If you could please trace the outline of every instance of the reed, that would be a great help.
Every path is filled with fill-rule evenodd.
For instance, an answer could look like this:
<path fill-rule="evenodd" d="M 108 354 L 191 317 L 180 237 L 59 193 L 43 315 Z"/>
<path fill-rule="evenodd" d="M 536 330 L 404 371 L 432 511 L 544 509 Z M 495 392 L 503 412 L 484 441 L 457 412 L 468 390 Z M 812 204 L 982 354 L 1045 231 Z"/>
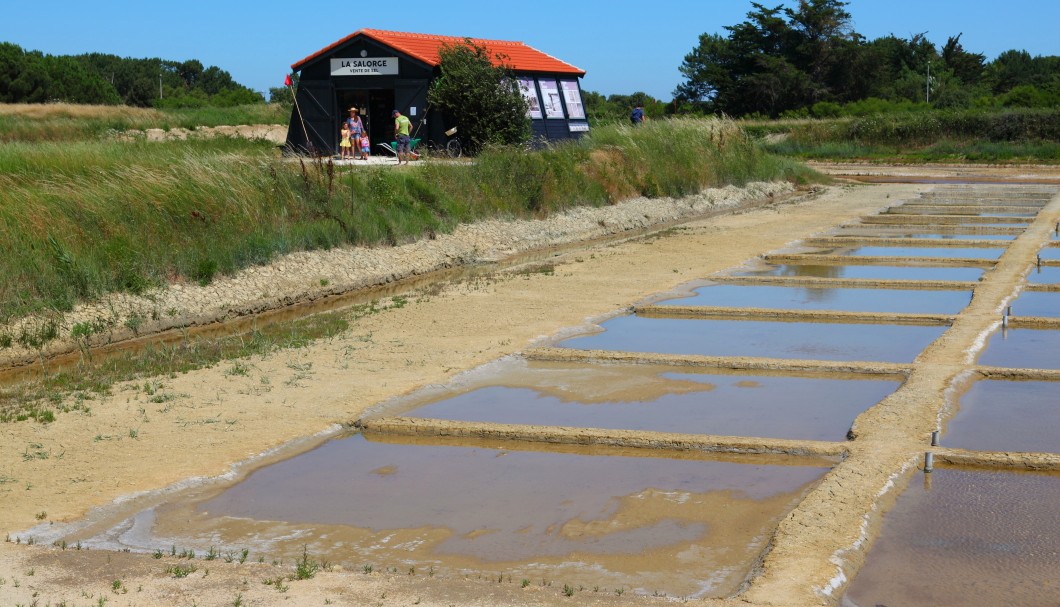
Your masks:
<path fill-rule="evenodd" d="M 762 151 L 731 122 L 714 120 L 655 121 L 637 128 L 622 126 L 601 127 L 580 141 L 537 149 L 497 148 L 484 151 L 474 162 L 459 164 L 425 162 L 409 171 L 383 167 L 340 167 L 325 159 L 283 160 L 268 142 L 222 138 L 161 142 L 101 140 L 17 142 L 0 147 L 0 274 L 0 324 L 35 312 L 69 310 L 74 304 L 113 292 L 139 292 L 181 280 L 203 283 L 288 252 L 351 245 L 394 245 L 449 231 L 459 224 L 488 218 L 541 217 L 580 205 L 601 206 L 636 196 L 683 196 L 710 187 L 782 178 L 801 182 L 813 178 L 811 171 Z M 91 120 L 118 120 L 107 109 Z M 148 109 L 136 119 L 156 120 Z M 13 340 L 0 335 L 0 348 Z"/>

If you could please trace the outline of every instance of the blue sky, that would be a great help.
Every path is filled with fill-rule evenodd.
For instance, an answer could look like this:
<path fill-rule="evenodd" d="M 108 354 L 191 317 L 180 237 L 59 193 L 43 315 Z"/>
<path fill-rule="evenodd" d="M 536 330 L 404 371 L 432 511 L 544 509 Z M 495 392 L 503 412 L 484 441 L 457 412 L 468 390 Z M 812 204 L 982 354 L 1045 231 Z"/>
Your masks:
<path fill-rule="evenodd" d="M 607 94 L 643 91 L 666 101 L 682 79 L 677 69 L 703 33 L 724 33 L 723 27 L 741 22 L 752 8 L 749 0 L 586 0 L 551 3 L 458 0 L 314 3 L 267 0 L 187 0 L 163 3 L 152 0 L 63 0 L 30 2 L 14 0 L 4 3 L 0 40 L 55 56 L 99 52 L 134 58 L 155 57 L 176 61 L 192 59 L 227 70 L 238 82 L 261 92 L 282 84 L 289 65 L 361 28 L 370 28 L 521 41 L 588 71 L 582 88 Z M 951 36 L 963 33 L 961 41 L 966 50 L 985 54 L 988 60 L 1009 49 L 1025 50 L 1034 55 L 1060 55 L 1060 1 L 1045 0 L 851 0 L 848 5 L 857 32 L 870 39 L 893 34 L 905 38 L 923 32 L 939 48 Z M 795 5 L 795 0 L 759 0 L 764 6 Z"/>

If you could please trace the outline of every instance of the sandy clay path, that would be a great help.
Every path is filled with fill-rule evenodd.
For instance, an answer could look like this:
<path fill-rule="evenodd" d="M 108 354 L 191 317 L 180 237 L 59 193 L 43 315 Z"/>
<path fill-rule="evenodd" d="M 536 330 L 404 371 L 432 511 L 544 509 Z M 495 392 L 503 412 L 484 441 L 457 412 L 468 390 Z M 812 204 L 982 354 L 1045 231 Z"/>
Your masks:
<path fill-rule="evenodd" d="M 892 204 L 936 187 L 930 184 L 847 184 L 810 194 L 764 197 L 751 208 L 686 222 L 653 235 L 588 246 L 548 258 L 552 272 L 498 272 L 468 280 L 422 287 L 408 295 L 408 304 L 358 318 L 344 334 L 311 345 L 176 376 L 116 387 L 110 396 L 92 403 L 90 413 L 60 414 L 52 424 L 21 423 L 0 425 L 0 528 L 9 540 L 0 544 L 0 605 L 516 605 L 653 603 L 673 599 L 585 592 L 567 598 L 560 587 L 545 587 L 384 571 L 325 571 L 308 580 L 292 580 L 294 565 L 196 559 L 194 571 L 178 575 L 189 562 L 172 556 L 88 550 L 52 545 L 49 531 L 130 496 L 180 487 L 195 480 L 247 473 L 239 462 L 265 462 L 309 448 L 379 403 L 449 379 L 494 360 L 546 344 L 548 337 L 612 316 L 650 298 Z M 857 419 L 858 440 L 841 443 L 849 463 L 836 468 L 779 527 L 770 552 L 744 593 L 732 599 L 703 601 L 710 605 L 834 605 L 849 573 L 857 571 L 877 519 L 864 517 L 899 474 L 919 465 L 911 456 L 934 424 L 942 398 L 940 386 L 968 363 L 965 346 L 992 326 L 995 306 L 1014 285 L 1006 280 L 975 296 L 983 302 L 926 353 L 923 368 L 914 370 L 903 391 Z M 1060 216 L 1060 199 L 1054 199 L 1042 214 L 1039 238 Z M 1037 246 L 1028 240 L 1013 256 L 1012 264 L 1023 264 Z M 1060 181 L 1060 171 L 1037 167 L 1018 171 Z M 982 168 L 977 173 L 996 176 L 994 169 Z M 204 315 L 208 303 L 193 311 Z"/>

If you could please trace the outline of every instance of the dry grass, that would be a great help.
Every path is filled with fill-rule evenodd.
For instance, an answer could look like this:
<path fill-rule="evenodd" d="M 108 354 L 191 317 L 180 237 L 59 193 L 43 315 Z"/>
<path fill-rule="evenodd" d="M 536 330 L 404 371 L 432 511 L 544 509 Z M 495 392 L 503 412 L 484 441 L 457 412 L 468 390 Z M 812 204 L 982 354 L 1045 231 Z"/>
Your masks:
<path fill-rule="evenodd" d="M 18 116 L 36 119 L 59 118 L 99 119 L 110 120 L 116 119 L 139 120 L 146 122 L 161 122 L 165 120 L 165 113 L 154 109 L 119 106 L 84 105 L 65 103 L 50 103 L 48 104 L 0 104 L 0 115 L 7 116 Z"/>

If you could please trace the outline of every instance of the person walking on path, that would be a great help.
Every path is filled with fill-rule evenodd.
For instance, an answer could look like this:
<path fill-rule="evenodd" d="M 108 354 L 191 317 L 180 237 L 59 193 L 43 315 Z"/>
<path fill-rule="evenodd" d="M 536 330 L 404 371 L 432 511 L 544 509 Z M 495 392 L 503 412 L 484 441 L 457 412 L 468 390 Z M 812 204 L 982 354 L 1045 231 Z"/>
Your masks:
<path fill-rule="evenodd" d="M 397 144 L 397 153 L 398 165 L 401 165 L 403 158 L 407 166 L 411 157 L 411 147 L 410 143 L 411 121 L 396 109 L 392 113 L 394 120 L 394 127 L 395 137 Z"/>
<path fill-rule="evenodd" d="M 362 120 L 359 115 L 359 111 L 357 107 L 349 107 L 349 116 L 344 123 L 349 127 L 351 140 L 353 142 L 353 156 L 356 157 L 358 153 L 358 147 L 356 142 L 360 139 L 360 135 L 365 131 Z"/>

